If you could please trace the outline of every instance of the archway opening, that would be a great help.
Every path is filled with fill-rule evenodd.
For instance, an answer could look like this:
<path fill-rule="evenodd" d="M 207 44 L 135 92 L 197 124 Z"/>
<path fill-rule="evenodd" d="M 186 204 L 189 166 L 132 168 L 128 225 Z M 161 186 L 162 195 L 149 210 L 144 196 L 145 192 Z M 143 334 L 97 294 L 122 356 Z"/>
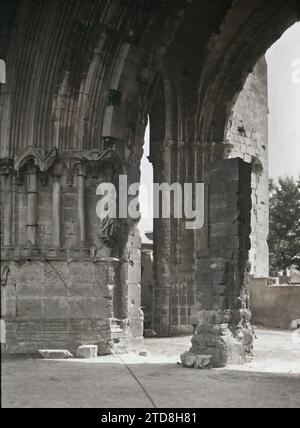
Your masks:
<path fill-rule="evenodd" d="M 145 132 L 144 147 L 144 151 L 141 163 L 140 196 L 139 194 L 141 218 L 139 225 L 142 243 L 141 254 L 141 284 L 142 288 L 141 293 L 141 304 L 144 315 L 144 329 L 145 335 L 151 335 L 150 331 L 152 324 L 153 300 L 154 281 L 153 250 L 153 168 L 150 159 L 150 121 L 148 118 L 148 124 Z"/>
<path fill-rule="evenodd" d="M 297 328 L 300 311 L 300 277 L 299 273 L 300 241 L 300 190 L 299 186 L 300 164 L 300 127 L 299 123 L 300 111 L 300 59 L 299 55 L 300 35 L 300 23 L 291 26 L 276 43 L 270 47 L 265 56 L 260 59 L 253 71 L 248 77 L 244 87 L 238 98 L 229 121 L 226 140 L 232 144 L 231 157 L 241 157 L 247 162 L 252 164 L 252 185 L 251 242 L 250 260 L 251 264 L 250 295 L 252 318 L 252 324 L 258 327 L 285 330 Z"/>

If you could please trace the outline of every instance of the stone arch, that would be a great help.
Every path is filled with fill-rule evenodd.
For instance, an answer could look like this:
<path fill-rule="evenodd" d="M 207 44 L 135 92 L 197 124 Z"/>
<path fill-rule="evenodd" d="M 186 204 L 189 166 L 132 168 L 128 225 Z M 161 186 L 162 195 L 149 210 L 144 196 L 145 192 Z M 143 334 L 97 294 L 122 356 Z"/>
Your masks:
<path fill-rule="evenodd" d="M 3 263 L 1 267 L 1 318 L 5 319 L 8 318 L 12 318 L 16 316 L 16 282 L 14 264 L 12 263 Z"/>
<path fill-rule="evenodd" d="M 3 264 L 1 267 L 1 286 L 5 286 L 7 285 L 8 275 L 11 273 L 11 269 L 9 264 Z"/>
<path fill-rule="evenodd" d="M 251 2 L 251 6 L 244 0 L 229 10 L 219 30 L 219 34 L 210 39 L 208 47 L 209 47 L 200 81 L 197 118 L 197 136 L 200 140 L 220 143 L 224 141 L 224 134 L 228 118 L 236 100 L 249 74 L 268 48 L 291 26 L 299 20 L 300 12 L 299 0 L 289 1 L 261 2 L 257 1 Z"/>

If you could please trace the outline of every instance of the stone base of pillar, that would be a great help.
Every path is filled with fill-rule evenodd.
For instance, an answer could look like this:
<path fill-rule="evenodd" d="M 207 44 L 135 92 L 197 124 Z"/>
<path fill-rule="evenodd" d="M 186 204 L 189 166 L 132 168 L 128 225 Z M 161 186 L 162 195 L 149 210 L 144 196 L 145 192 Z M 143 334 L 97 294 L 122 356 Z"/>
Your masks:
<path fill-rule="evenodd" d="M 197 356 L 204 355 L 208 355 L 212 356 L 212 366 L 215 368 L 221 368 L 231 364 L 242 364 L 252 359 L 253 343 L 253 334 L 250 326 L 231 326 L 227 324 L 215 325 L 203 324 L 199 324 L 192 340 L 192 347 L 189 352 Z"/>

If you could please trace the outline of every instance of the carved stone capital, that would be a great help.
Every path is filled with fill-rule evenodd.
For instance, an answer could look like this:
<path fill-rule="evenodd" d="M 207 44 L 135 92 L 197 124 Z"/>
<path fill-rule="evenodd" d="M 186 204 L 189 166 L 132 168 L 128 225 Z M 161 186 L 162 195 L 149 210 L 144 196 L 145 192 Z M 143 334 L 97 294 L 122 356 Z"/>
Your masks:
<path fill-rule="evenodd" d="M 14 168 L 18 175 L 19 175 L 21 171 L 28 162 L 32 160 L 37 168 L 42 172 L 48 173 L 47 172 L 57 159 L 57 149 L 53 148 L 50 152 L 46 152 L 43 150 L 38 149 L 34 147 L 28 147 L 23 153 L 19 154 L 15 157 Z"/>

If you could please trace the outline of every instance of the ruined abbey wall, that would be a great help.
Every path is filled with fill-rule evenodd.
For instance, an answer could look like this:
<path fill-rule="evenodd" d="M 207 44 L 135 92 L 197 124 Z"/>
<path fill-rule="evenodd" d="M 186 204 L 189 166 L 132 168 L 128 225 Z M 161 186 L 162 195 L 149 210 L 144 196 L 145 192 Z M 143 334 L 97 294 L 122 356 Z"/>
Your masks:
<path fill-rule="evenodd" d="M 96 207 L 100 199 L 96 194 L 98 185 L 112 175 L 115 162 L 109 150 L 103 151 L 104 159 L 89 152 L 84 160 L 84 153 L 54 151 L 43 159 L 43 153 L 37 149 L 29 148 L 15 158 L 14 164 L 2 162 L 1 169 L 2 188 L 1 197 L 1 274 L 2 317 L 6 324 L 6 334 L 7 352 L 27 353 L 46 348 L 65 348 L 75 352 L 78 346 L 86 344 L 98 344 L 100 353 L 123 352 L 142 344 L 143 318 L 140 309 L 140 261 L 132 251 L 130 268 L 136 283 L 130 285 L 130 292 L 122 277 L 124 269 L 120 264 L 121 251 L 114 246 L 116 239 L 121 246 L 122 225 L 117 223 L 109 228 L 97 218 Z M 132 241 L 132 248 L 141 244 Z"/>
<path fill-rule="evenodd" d="M 251 248 L 250 252 L 251 272 L 254 276 L 269 276 L 269 253 L 267 241 L 269 230 L 269 188 L 268 143 L 268 93 L 267 66 L 265 58 L 262 58 L 248 78 L 243 89 L 236 102 L 231 118 L 229 119 L 226 140 L 231 146 L 229 157 L 240 157 L 246 162 L 252 164 L 252 185 Z"/>

